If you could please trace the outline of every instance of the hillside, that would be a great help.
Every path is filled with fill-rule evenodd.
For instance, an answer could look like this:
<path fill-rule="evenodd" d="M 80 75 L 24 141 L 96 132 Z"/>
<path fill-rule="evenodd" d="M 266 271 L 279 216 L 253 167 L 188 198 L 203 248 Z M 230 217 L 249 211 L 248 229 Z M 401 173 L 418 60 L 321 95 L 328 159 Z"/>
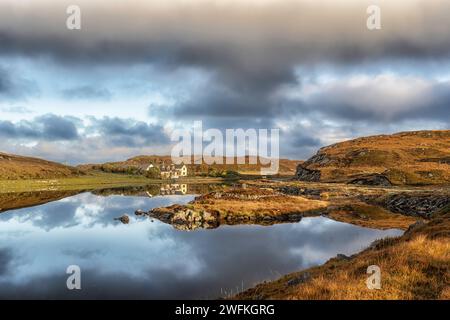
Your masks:
<path fill-rule="evenodd" d="M 415 185 L 446 184 L 450 183 L 450 130 L 443 131 L 424 131 L 404 132 L 391 135 L 384 135 L 365 137 L 339 143 L 322 148 L 312 157 L 297 167 L 296 177 L 301 181 L 345 182 L 357 184 L 376 185 Z"/>
<path fill-rule="evenodd" d="M 57 163 L 36 158 L 15 155 L 3 153 L 0 152 L 0 180 L 29 179 L 38 179 L 59 178 L 76 176 L 81 173 L 79 169 Z"/>
<path fill-rule="evenodd" d="M 142 155 L 128 159 L 129 160 L 118 162 L 110 162 L 102 164 L 91 164 L 78 166 L 80 169 L 87 170 L 100 170 L 105 172 L 126 173 L 136 173 L 145 169 L 150 163 L 159 164 L 165 163 L 169 165 L 172 161 L 170 156 L 146 156 Z M 259 174 L 262 166 L 260 163 L 256 164 L 249 164 L 249 158 L 248 156 L 244 158 L 246 164 L 217 164 L 209 165 L 204 163 L 197 165 L 188 165 L 190 175 L 199 175 L 206 174 L 212 170 L 220 172 L 223 171 L 235 171 L 244 174 Z M 292 175 L 295 173 L 297 165 L 303 161 L 296 160 L 280 159 L 279 172 L 282 175 Z M 226 163 L 226 157 L 222 162 Z"/>

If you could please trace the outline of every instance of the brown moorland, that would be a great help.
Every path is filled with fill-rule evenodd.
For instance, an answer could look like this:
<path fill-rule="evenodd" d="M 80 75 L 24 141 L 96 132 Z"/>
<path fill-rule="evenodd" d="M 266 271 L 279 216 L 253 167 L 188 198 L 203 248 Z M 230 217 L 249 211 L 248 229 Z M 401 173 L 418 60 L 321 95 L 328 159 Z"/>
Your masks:
<path fill-rule="evenodd" d="M 217 172 L 230 171 L 234 171 L 242 174 L 259 175 L 262 167 L 268 167 L 268 165 L 262 163 L 255 157 L 245 156 L 247 157 L 235 158 L 223 158 L 222 160 L 223 164 L 208 164 L 204 162 L 201 164 L 187 164 L 189 175 L 205 175 L 212 170 Z M 157 164 L 169 164 L 173 162 L 170 156 L 142 155 L 125 160 L 127 161 L 111 162 L 100 164 L 92 164 L 80 165 L 79 168 L 86 170 L 100 170 L 105 172 L 126 173 L 137 173 L 145 169 L 150 163 Z M 294 175 L 297 167 L 302 161 L 298 160 L 280 159 L 279 164 L 279 175 Z M 238 165 L 238 160 L 243 163 Z M 254 164 L 250 164 L 251 161 L 256 163 Z M 194 163 L 193 157 L 191 163 Z"/>
<path fill-rule="evenodd" d="M 36 158 L 14 155 L 0 152 L 0 180 L 32 179 L 42 179 L 61 178 L 74 177 L 83 173 L 80 170 L 74 167 L 68 166 L 54 162 Z"/>
<path fill-rule="evenodd" d="M 298 179 L 307 181 L 340 182 L 360 184 L 387 185 L 417 185 L 450 184 L 450 130 L 442 130 L 440 131 L 421 131 L 405 132 L 389 135 L 383 135 L 364 137 L 331 145 L 320 149 L 317 154 L 298 166 L 297 173 Z"/>

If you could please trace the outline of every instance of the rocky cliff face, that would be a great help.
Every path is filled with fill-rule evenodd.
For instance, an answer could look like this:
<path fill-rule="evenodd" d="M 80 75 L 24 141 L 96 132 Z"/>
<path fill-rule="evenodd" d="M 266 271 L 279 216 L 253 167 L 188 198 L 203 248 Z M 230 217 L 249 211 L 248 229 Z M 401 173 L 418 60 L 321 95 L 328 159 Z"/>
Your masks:
<path fill-rule="evenodd" d="M 379 197 L 360 197 L 360 199 L 367 203 L 380 206 L 392 212 L 410 216 L 426 218 L 427 219 L 432 217 L 437 213 L 450 213 L 450 194 L 415 194 L 400 193 Z"/>
<path fill-rule="evenodd" d="M 434 213 L 450 205 L 450 198 L 446 195 L 437 195 L 433 196 L 427 195 L 419 196 L 400 194 L 390 196 L 385 200 L 384 204 L 386 208 L 393 212 L 407 215 L 418 216 L 426 218 L 430 218 Z"/>
<path fill-rule="evenodd" d="M 385 175 L 381 174 L 371 174 L 363 176 L 351 180 L 347 183 L 351 184 L 362 185 L 383 186 L 392 186 L 392 184 L 388 178 Z"/>
<path fill-rule="evenodd" d="M 298 165 L 295 176 L 297 180 L 305 181 L 316 182 L 320 181 L 321 173 L 319 170 L 311 170 L 306 168 L 302 165 Z"/>

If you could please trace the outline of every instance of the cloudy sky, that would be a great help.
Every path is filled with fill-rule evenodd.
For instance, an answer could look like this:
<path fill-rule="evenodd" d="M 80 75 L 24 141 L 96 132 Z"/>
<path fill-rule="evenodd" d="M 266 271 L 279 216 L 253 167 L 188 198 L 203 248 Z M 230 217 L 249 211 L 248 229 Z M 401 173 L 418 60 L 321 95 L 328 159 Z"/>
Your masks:
<path fill-rule="evenodd" d="M 283 157 L 307 158 L 321 146 L 358 136 L 420 129 L 449 129 L 450 122 L 450 0 L 340 0 L 215 0 L 95 0 L 1 0 L 0 5 L 0 151 L 36 156 L 72 163 L 119 160 L 139 154 L 170 154 L 170 132 L 175 128 L 191 127 L 196 120 L 202 120 L 205 128 L 280 128 L 280 152 Z M 82 30 L 68 30 L 66 26 L 68 5 L 78 5 L 81 9 Z M 367 30 L 367 6 L 375 4 L 381 8 L 381 30 Z"/>

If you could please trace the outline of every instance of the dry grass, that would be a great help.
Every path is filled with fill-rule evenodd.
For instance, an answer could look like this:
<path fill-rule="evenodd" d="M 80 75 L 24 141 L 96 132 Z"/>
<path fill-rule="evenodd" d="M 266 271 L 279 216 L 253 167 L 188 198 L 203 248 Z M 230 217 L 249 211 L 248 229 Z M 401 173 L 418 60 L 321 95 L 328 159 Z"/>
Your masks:
<path fill-rule="evenodd" d="M 3 180 L 28 179 L 38 179 L 61 178 L 74 177 L 83 173 L 79 169 L 57 163 L 36 158 L 18 156 L 2 153 L 0 153 L 0 179 Z"/>
<path fill-rule="evenodd" d="M 223 219 L 229 216 L 272 216 L 296 214 L 311 212 L 318 210 L 323 210 L 328 206 L 328 202 L 320 200 L 313 200 L 297 196 L 287 196 L 278 194 L 271 190 L 257 189 L 235 189 L 229 191 L 219 198 L 216 192 L 207 196 L 200 197 L 190 204 L 191 208 L 197 211 L 203 211 L 218 212 Z"/>
<path fill-rule="evenodd" d="M 235 298 L 246 299 L 388 299 L 450 299 L 450 257 L 449 216 L 432 221 L 407 233 L 401 237 L 393 239 L 384 239 L 349 260 L 343 259 L 332 259 L 322 266 L 312 268 L 302 272 L 288 275 L 276 281 L 259 285 L 240 294 Z M 381 289 L 377 290 L 368 289 L 365 282 L 368 276 L 365 271 L 369 265 L 378 265 L 381 269 Z M 298 278 L 307 272 L 309 280 L 295 285 L 288 285 L 289 280 Z"/>
<path fill-rule="evenodd" d="M 0 180 L 0 194 L 5 193 L 37 191 L 59 191 L 92 190 L 102 188 L 107 188 L 117 186 L 126 186 L 152 183 L 152 180 L 148 179 L 143 176 L 131 176 L 115 174 L 91 174 L 89 175 L 79 176 L 64 178 L 36 179 L 6 180 Z M 153 182 L 160 183 L 161 179 Z"/>

